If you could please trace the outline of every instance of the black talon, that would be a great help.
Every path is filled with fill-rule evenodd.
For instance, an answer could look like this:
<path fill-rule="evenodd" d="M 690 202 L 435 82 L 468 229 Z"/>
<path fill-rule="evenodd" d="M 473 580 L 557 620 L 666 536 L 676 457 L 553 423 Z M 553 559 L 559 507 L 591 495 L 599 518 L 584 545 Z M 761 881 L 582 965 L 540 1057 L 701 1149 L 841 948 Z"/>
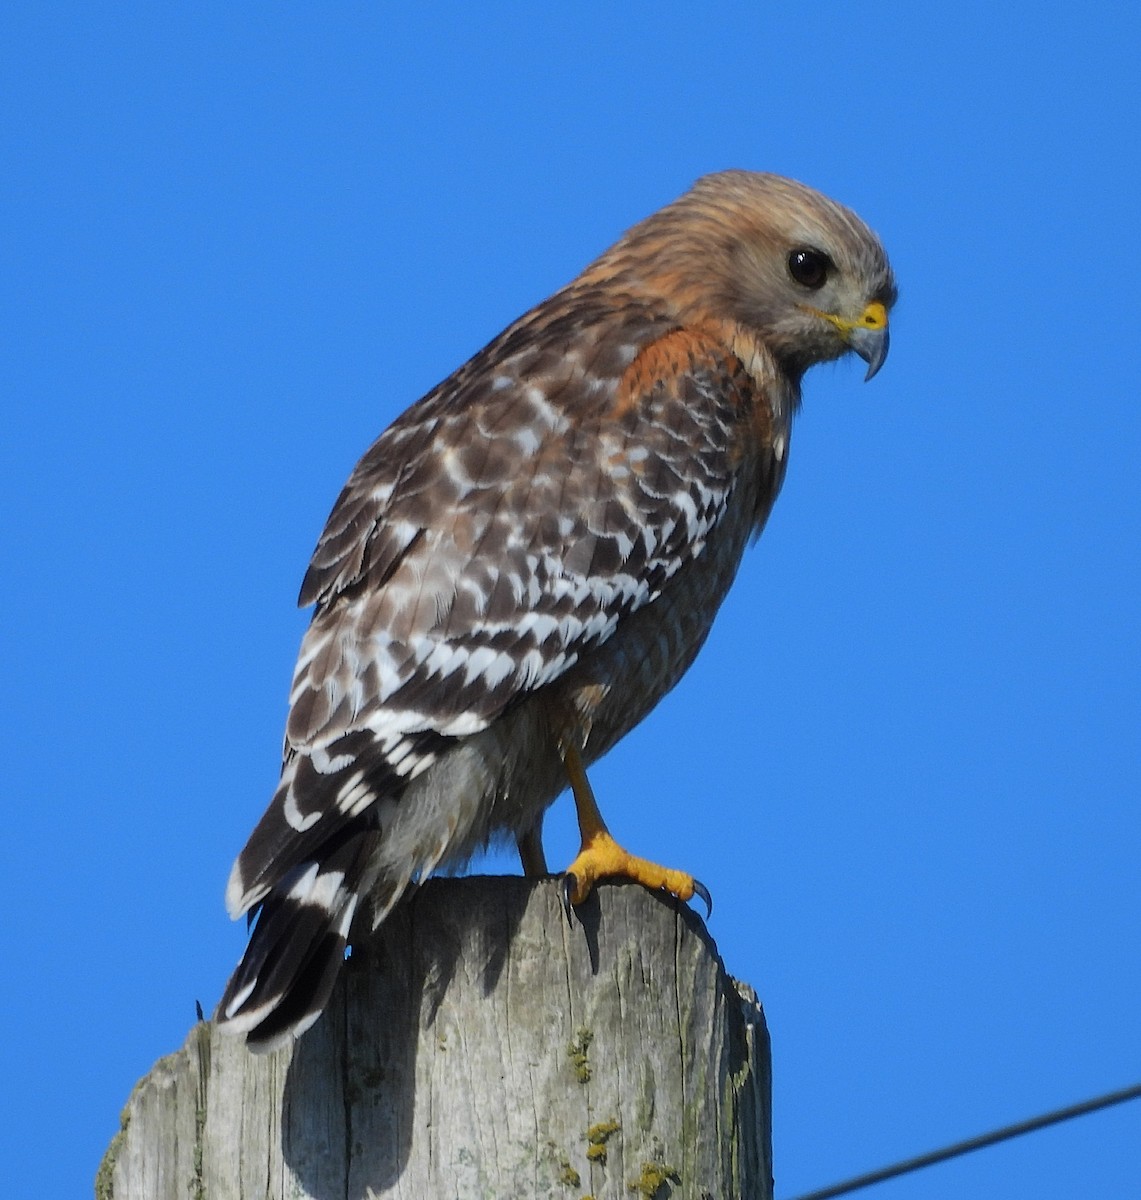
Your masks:
<path fill-rule="evenodd" d="M 711 895 L 708 889 L 699 880 L 694 880 L 693 886 L 695 895 L 699 897 L 705 904 L 707 909 L 706 920 L 710 919 L 712 914 L 713 904 Z"/>
<path fill-rule="evenodd" d="M 577 881 L 572 873 L 567 872 L 562 877 L 559 888 L 561 903 L 569 925 L 573 928 L 574 920 L 574 914 L 571 896 Z"/>

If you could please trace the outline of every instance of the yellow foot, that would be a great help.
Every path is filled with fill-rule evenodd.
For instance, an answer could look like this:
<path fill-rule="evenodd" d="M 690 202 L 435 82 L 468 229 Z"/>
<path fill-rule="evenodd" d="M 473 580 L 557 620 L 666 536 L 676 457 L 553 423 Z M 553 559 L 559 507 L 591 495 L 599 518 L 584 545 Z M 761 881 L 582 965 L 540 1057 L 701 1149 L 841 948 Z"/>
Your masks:
<path fill-rule="evenodd" d="M 577 856 L 567 869 L 562 882 L 563 903 L 569 919 L 572 906 L 580 904 L 587 898 L 599 879 L 619 877 L 635 881 L 652 890 L 662 890 L 686 902 L 696 894 L 707 906 L 707 917 L 712 913 L 712 901 L 707 888 L 689 874 L 664 867 L 630 854 L 618 844 L 604 828 L 590 833 Z"/>

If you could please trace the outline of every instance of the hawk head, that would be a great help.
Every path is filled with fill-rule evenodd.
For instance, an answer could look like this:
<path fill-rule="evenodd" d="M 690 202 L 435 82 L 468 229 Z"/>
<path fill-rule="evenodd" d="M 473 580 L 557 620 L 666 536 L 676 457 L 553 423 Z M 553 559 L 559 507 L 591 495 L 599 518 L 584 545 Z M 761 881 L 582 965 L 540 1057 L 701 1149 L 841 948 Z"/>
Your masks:
<path fill-rule="evenodd" d="M 733 170 L 702 177 L 688 193 L 632 229 L 606 258 L 613 274 L 671 299 L 684 321 L 731 320 L 760 335 L 788 376 L 797 382 L 809 366 L 853 351 L 868 363 L 868 380 L 881 368 L 888 350 L 888 314 L 898 295 L 890 266 L 877 236 L 850 210 L 801 183 L 776 175 Z"/>

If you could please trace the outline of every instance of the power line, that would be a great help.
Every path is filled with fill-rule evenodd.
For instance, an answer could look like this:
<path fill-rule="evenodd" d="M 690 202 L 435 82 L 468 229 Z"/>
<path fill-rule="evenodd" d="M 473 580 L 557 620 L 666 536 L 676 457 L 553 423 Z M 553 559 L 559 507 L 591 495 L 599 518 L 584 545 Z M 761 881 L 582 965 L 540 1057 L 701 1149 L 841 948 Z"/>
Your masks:
<path fill-rule="evenodd" d="M 842 1182 L 798 1196 L 793 1200 L 828 1200 L 976 1150 L 1080 1116 L 1137 1098 L 1141 1098 L 1141 1083 L 1130 1087 L 1028 1119 L 852 1178 Z"/>

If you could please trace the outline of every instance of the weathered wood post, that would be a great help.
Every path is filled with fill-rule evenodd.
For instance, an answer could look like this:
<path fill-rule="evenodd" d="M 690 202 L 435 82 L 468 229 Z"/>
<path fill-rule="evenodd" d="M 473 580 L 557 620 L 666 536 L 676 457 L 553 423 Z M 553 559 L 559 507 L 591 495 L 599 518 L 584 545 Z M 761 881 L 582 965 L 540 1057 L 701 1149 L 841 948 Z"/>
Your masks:
<path fill-rule="evenodd" d="M 389 919 L 372 944 L 354 950 L 323 1019 L 292 1048 L 259 1058 L 206 1023 L 195 1027 L 182 1051 L 162 1060 L 134 1090 L 96 1181 L 98 1200 L 328 1200 L 509 1198 L 771 1200 L 769 1050 L 763 1015 L 751 991 L 730 981 L 698 916 L 637 886 L 602 886 L 567 925 L 554 881 L 473 877 L 431 882 Z"/>

